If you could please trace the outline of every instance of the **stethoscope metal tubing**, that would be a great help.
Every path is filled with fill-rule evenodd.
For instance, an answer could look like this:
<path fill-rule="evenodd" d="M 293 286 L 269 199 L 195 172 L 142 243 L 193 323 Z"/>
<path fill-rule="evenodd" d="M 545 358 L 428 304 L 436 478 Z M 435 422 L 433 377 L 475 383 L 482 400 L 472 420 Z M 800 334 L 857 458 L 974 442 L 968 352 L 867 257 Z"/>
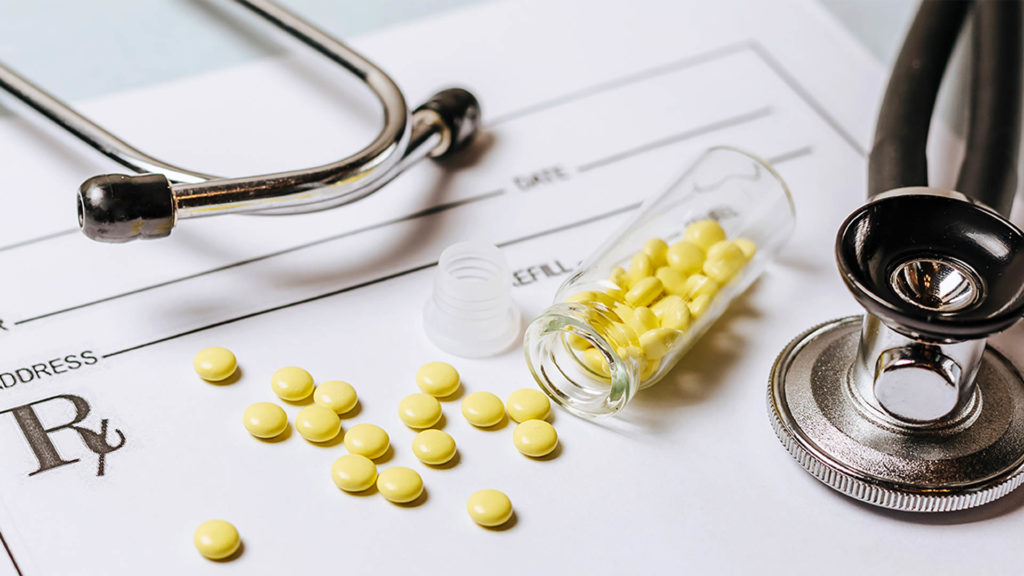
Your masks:
<path fill-rule="evenodd" d="M 275 215 L 316 211 L 352 202 L 372 193 L 418 160 L 447 154 L 471 140 L 479 123 L 479 106 L 472 94 L 458 88 L 441 91 L 410 114 L 401 90 L 386 73 L 346 45 L 269 0 L 235 0 L 358 77 L 372 90 L 382 105 L 383 127 L 370 143 L 351 156 L 319 166 L 252 176 L 224 178 L 188 169 L 160 160 L 130 145 L 9 68 L 0 64 L 0 86 L 86 143 L 117 162 L 144 176 L 128 177 L 113 175 L 96 177 L 84 183 L 79 195 L 79 217 L 84 231 L 92 238 L 109 241 L 124 241 L 139 237 L 166 237 L 177 220 L 218 214 L 249 213 Z"/>

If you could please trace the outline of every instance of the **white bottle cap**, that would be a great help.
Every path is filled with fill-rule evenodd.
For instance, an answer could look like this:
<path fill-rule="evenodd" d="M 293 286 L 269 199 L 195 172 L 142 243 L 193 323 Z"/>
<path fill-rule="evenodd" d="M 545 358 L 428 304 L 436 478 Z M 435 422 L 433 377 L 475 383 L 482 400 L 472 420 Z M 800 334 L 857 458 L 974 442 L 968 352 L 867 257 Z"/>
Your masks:
<path fill-rule="evenodd" d="M 434 282 L 433 292 L 424 309 L 424 330 L 433 343 L 446 352 L 464 357 L 485 357 L 504 351 L 517 339 L 521 331 L 520 313 L 511 296 L 511 275 L 502 252 L 492 244 L 478 241 L 466 241 L 451 245 L 442 252 Z"/>

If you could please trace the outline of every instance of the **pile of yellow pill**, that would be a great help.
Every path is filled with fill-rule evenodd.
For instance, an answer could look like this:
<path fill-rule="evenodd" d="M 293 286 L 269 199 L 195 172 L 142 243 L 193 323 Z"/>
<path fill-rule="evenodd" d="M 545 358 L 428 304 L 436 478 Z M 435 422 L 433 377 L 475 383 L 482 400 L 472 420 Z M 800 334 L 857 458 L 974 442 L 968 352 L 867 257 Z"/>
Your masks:
<path fill-rule="evenodd" d="M 361 455 L 372 460 L 383 456 L 387 451 L 390 445 L 390 440 L 386 431 L 374 424 L 362 423 L 353 427 L 345 434 L 344 441 L 345 446 L 351 454 Z"/>
<path fill-rule="evenodd" d="M 323 406 L 332 410 L 339 415 L 347 413 L 354 409 L 358 401 L 358 396 L 354 388 L 349 383 L 342 381 L 327 381 L 316 387 L 313 393 L 314 403 Z"/>
<path fill-rule="evenodd" d="M 615 347 L 616 355 L 637 362 L 641 382 L 657 374 L 663 359 L 690 327 L 691 323 L 705 313 L 719 289 L 736 275 L 756 253 L 756 244 L 747 238 L 728 239 L 722 227 L 715 220 L 700 220 L 687 226 L 680 241 L 670 245 L 660 238 L 651 238 L 630 260 L 627 267 L 614 267 L 609 276 L 610 286 L 604 289 L 579 292 L 567 298 L 567 302 L 593 305 L 602 308 L 611 321 L 594 322 L 595 327 L 603 338 Z M 586 339 L 576 334 L 566 333 L 565 343 L 582 365 L 595 375 L 602 378 L 610 378 L 609 358 Z"/>
<path fill-rule="evenodd" d="M 453 366 L 447 363 L 435 361 L 423 365 L 417 372 L 417 384 L 424 393 L 437 397 L 446 397 L 454 395 L 458 391 L 460 384 L 460 376 Z"/>
<path fill-rule="evenodd" d="M 364 456 L 356 454 L 348 454 L 336 459 L 331 468 L 331 477 L 338 488 L 347 492 L 361 492 L 367 490 L 375 484 L 378 476 L 376 466 L 373 461 Z"/>
<path fill-rule="evenodd" d="M 222 347 L 209 347 L 200 351 L 193 359 L 193 367 L 196 373 L 203 379 L 210 382 L 222 382 L 234 375 L 237 369 L 237 363 L 236 358 L 230 350 Z"/>
<path fill-rule="evenodd" d="M 497 490 L 488 489 L 478 491 L 471 495 L 467 503 L 467 510 L 471 518 L 480 525 L 489 528 L 501 526 L 510 520 L 513 514 L 513 508 L 510 500 L 505 494 Z"/>
<path fill-rule="evenodd" d="M 404 504 L 411 503 L 421 496 L 423 492 L 423 484 L 420 475 L 415 471 L 409 468 L 398 466 L 387 469 L 380 473 L 376 483 L 378 491 L 388 500 L 395 503 Z"/>
<path fill-rule="evenodd" d="M 319 443 L 327 442 L 334 439 L 339 433 L 341 429 L 340 419 L 334 411 L 319 405 L 315 404 L 304 407 L 300 410 L 295 419 L 295 427 L 301 436 L 310 442 Z"/>
<path fill-rule="evenodd" d="M 227 521 L 215 519 L 204 522 L 197 527 L 193 535 L 193 543 L 200 554 L 209 559 L 216 560 L 221 560 L 229 557 L 239 549 L 241 541 L 236 527 Z"/>
<path fill-rule="evenodd" d="M 258 438 L 267 439 L 276 437 L 285 431 L 288 425 L 287 415 L 281 407 L 275 404 L 267 402 L 261 402 L 250 405 L 243 414 L 243 425 L 250 434 Z"/>

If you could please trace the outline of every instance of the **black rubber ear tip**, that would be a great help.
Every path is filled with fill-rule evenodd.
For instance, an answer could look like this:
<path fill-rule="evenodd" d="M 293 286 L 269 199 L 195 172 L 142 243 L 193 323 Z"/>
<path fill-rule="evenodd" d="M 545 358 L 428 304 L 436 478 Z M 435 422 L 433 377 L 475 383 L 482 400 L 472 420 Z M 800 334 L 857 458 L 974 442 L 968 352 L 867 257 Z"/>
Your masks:
<path fill-rule="evenodd" d="M 446 150 L 436 157 L 443 158 L 465 147 L 470 143 L 477 132 L 481 122 L 481 112 L 480 105 L 476 97 L 467 90 L 459 88 L 449 88 L 441 91 L 434 95 L 416 110 L 430 110 L 437 113 L 448 130 L 450 135 L 450 142 Z"/>
<path fill-rule="evenodd" d="M 837 262 L 842 278 L 860 304 L 891 328 L 908 336 L 950 341 L 978 339 L 1008 328 L 1024 315 L 1024 233 L 998 214 L 980 205 L 950 197 L 926 194 L 907 194 L 887 197 L 866 204 L 851 215 L 839 229 L 836 246 Z M 956 311 L 929 310 L 909 303 L 894 290 L 891 280 L 894 271 L 904 263 L 919 258 L 930 258 L 954 263 L 971 271 L 981 285 L 981 297 L 971 305 Z"/>
<path fill-rule="evenodd" d="M 165 176 L 157 174 L 147 174 L 132 176 L 114 174 L 93 177 L 82 184 L 78 197 L 78 214 L 80 226 L 85 235 L 94 240 L 113 243 L 130 241 L 139 238 L 159 238 L 168 236 L 175 223 L 175 207 L 170 183 Z"/>

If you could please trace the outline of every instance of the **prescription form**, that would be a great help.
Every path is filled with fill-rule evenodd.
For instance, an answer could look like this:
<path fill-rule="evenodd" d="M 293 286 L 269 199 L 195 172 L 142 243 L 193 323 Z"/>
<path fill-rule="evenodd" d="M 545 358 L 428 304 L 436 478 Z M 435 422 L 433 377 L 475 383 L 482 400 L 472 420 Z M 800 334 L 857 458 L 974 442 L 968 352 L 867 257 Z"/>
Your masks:
<path fill-rule="evenodd" d="M 75 230 L 72 195 L 84 177 L 123 170 L 30 114 L 0 119 L 0 415 L 0 574 L 307 574 L 327 570 L 358 574 L 862 573 L 1021 573 L 1022 493 L 978 510 L 934 516 L 884 512 L 839 495 L 804 473 L 779 444 L 766 418 L 765 389 L 772 360 L 788 340 L 815 323 L 860 312 L 835 273 L 832 246 L 838 224 L 864 200 L 866 152 L 886 72 L 814 3 L 720 1 L 491 3 L 355 39 L 352 43 L 395 77 L 413 106 L 435 90 L 456 83 L 477 93 L 486 124 L 473 148 L 441 165 L 419 165 L 371 197 L 338 210 L 283 218 L 233 216 L 182 222 L 167 240 L 119 245 L 93 244 Z M 518 346 L 495 358 L 466 360 L 436 350 L 423 336 L 421 314 L 440 250 L 463 238 L 485 239 L 501 247 L 514 274 L 514 296 L 527 320 L 541 313 L 570 269 L 703 150 L 718 143 L 743 147 L 772 161 L 793 190 L 797 229 L 775 265 L 727 312 L 666 380 L 637 396 L 620 418 L 594 423 L 554 410 L 562 447 L 556 459 L 533 461 L 515 452 L 510 425 L 495 431 L 474 430 L 460 415 L 457 402 L 444 402 L 444 427 L 460 446 L 457 466 L 433 470 L 416 462 L 395 407 L 415 387 L 416 368 L 430 360 L 447 360 L 460 369 L 466 392 L 487 390 L 500 396 L 533 384 Z M 315 58 L 297 53 L 75 105 L 142 149 L 199 170 L 230 175 L 324 163 L 359 148 L 378 130 L 379 110 L 359 84 Z M 241 425 L 241 412 L 254 401 L 276 401 L 268 384 L 274 369 L 302 365 L 319 381 L 342 378 L 358 388 L 362 405 L 342 426 L 371 421 L 389 431 L 394 451 L 381 468 L 403 464 L 421 472 L 428 496 L 414 508 L 338 491 L 328 473 L 344 446 L 312 446 L 296 434 L 276 443 L 254 440 Z M 239 528 L 245 549 L 231 562 L 206 561 L 192 548 L 192 530 L 208 518 L 226 518 Z M 503 490 L 516 508 L 515 522 L 504 531 L 481 530 L 465 513 L 466 498 L 482 487 Z M 228 346 L 239 358 L 240 376 L 228 386 L 204 383 L 192 372 L 192 355 L 210 345 Z M 1024 334 L 1018 326 L 992 342 L 1022 366 Z"/>

